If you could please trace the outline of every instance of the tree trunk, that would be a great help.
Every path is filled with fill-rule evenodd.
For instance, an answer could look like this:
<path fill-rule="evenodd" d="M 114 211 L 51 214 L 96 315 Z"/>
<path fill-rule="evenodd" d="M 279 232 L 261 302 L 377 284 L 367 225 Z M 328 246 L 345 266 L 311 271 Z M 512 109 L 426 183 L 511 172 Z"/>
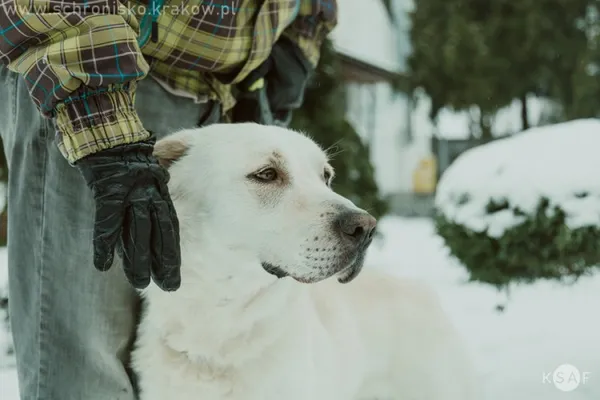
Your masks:
<path fill-rule="evenodd" d="M 8 170 L 7 161 L 5 157 L 2 140 L 0 138 L 0 185 L 4 185 L 4 193 L 6 204 L 3 210 L 0 210 L 0 246 L 6 246 L 7 240 L 7 199 L 7 192 Z"/>
<path fill-rule="evenodd" d="M 481 138 L 484 143 L 487 142 L 491 141 L 493 138 L 492 134 L 491 119 L 487 113 L 486 113 L 482 110 L 480 110 L 479 121 L 481 132 Z"/>
<path fill-rule="evenodd" d="M 6 205 L 4 209 L 0 214 L 0 246 L 6 246 L 7 244 L 7 232 L 8 228 L 7 219 L 7 211 L 8 205 Z"/>
<path fill-rule="evenodd" d="M 526 93 L 522 95 L 520 99 L 521 103 L 521 114 L 522 126 L 522 130 L 526 130 L 530 128 L 528 110 L 527 95 Z"/>
<path fill-rule="evenodd" d="M 0 137 L 0 181 L 4 182 L 6 183 L 8 179 L 8 169 L 7 162 L 4 151 L 2 139 Z"/>

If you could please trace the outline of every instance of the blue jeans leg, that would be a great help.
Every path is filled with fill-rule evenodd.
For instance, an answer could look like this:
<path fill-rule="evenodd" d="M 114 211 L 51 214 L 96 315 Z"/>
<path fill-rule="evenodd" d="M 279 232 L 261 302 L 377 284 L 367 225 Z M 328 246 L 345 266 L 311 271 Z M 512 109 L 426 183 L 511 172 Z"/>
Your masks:
<path fill-rule="evenodd" d="M 9 165 L 8 212 L 9 306 L 17 363 L 21 400 L 133 400 L 136 396 L 132 378 L 128 368 L 130 347 L 133 341 L 139 310 L 139 299 L 136 292 L 130 287 L 118 265 L 103 273 L 95 270 L 92 263 L 93 199 L 79 172 L 67 163 L 57 149 L 54 129 L 50 121 L 41 117 L 30 98 L 23 80 L 0 65 L 0 133 Z M 136 105 L 144 125 L 160 137 L 181 128 L 194 128 L 208 107 L 167 93 L 155 82 L 149 78 L 139 83 Z"/>

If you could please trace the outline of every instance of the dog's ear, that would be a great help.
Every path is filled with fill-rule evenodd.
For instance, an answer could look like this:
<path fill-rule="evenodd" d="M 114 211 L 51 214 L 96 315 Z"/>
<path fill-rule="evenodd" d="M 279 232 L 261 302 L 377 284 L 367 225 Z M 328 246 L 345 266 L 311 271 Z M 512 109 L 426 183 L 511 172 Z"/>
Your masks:
<path fill-rule="evenodd" d="M 168 168 L 175 162 L 182 158 L 187 153 L 189 146 L 183 138 L 173 138 L 167 137 L 160 140 L 155 144 L 153 154 L 158 160 L 160 165 L 166 168 Z"/>

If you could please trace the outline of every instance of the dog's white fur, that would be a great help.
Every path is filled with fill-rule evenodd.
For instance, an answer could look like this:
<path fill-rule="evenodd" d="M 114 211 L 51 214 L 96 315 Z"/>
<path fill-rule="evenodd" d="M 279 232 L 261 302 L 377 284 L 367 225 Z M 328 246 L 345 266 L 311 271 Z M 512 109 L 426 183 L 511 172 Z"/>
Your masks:
<path fill-rule="evenodd" d="M 331 222 L 340 212 L 362 212 L 346 199 L 332 191 L 327 184 L 328 157 L 310 138 L 286 129 L 248 124 L 233 124 L 181 131 L 157 143 L 155 154 L 169 166 L 171 177 L 169 186 L 180 221 L 182 256 L 182 286 L 176 293 L 165 293 L 151 285 L 144 293 L 146 305 L 133 355 L 133 367 L 138 375 L 142 400 L 356 400 L 362 399 L 401 400 L 474 400 L 471 366 L 461 342 L 434 295 L 418 283 L 400 279 L 366 268 L 351 282 L 343 285 L 335 278 L 346 273 L 339 263 L 352 261 Z M 281 175 L 271 183 L 259 182 L 252 175 L 272 166 Z M 290 276 L 279 279 L 260 266 L 264 261 L 280 267 Z"/>

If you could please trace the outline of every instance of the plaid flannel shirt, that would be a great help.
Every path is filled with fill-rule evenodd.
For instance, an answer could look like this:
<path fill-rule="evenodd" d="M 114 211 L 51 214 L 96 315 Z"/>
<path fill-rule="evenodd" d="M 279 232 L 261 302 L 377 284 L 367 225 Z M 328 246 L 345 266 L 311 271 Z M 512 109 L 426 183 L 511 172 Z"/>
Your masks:
<path fill-rule="evenodd" d="M 225 113 L 234 103 L 231 87 L 242 80 L 268 57 L 274 43 L 282 34 L 294 40 L 312 64 L 317 65 L 321 41 L 336 24 L 337 12 L 335 0 L 6 0 L 0 0 L 0 62 L 24 77 L 33 100 L 43 115 L 55 119 L 60 150 L 70 163 L 97 151 L 118 145 L 143 140 L 149 137 L 134 108 L 136 82 L 150 74 L 175 90 L 220 101 Z"/>

